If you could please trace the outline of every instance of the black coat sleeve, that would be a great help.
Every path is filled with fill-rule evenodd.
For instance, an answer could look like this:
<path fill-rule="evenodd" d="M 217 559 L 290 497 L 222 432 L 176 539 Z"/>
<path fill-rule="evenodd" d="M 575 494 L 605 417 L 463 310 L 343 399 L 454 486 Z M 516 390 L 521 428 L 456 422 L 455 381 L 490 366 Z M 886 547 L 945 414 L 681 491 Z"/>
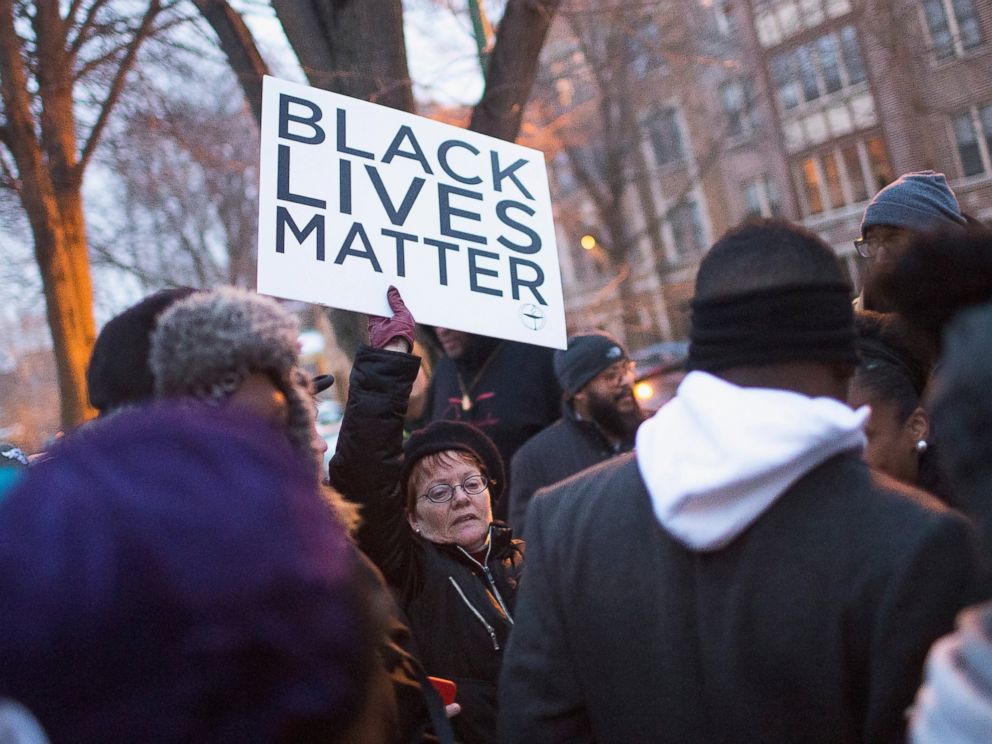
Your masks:
<path fill-rule="evenodd" d="M 412 547 L 412 533 L 405 519 L 403 498 L 398 484 L 403 460 L 403 426 L 407 404 L 421 360 L 413 355 L 361 346 L 357 354 L 349 380 L 349 392 L 335 453 L 329 465 L 330 484 L 348 499 L 361 506 L 362 524 L 357 534 L 359 546 L 377 565 L 391 584 L 402 585 L 401 575 L 409 570 Z"/>
<path fill-rule="evenodd" d="M 592 734 L 573 660 L 571 643 L 566 634 L 566 606 L 557 580 L 568 568 L 558 564 L 553 543 L 561 525 L 556 524 L 560 492 L 533 501 L 528 514 L 527 564 L 517 597 L 514 629 L 511 635 L 502 667 L 499 691 L 499 739 L 504 744 L 530 742 L 579 744 L 592 741 Z"/>

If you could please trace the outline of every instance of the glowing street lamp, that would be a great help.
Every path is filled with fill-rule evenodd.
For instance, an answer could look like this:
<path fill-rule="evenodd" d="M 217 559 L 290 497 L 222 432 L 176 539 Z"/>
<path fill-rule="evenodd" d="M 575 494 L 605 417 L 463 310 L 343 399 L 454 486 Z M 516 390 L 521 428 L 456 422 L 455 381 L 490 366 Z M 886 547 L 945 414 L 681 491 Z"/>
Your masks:
<path fill-rule="evenodd" d="M 595 237 L 591 235 L 587 234 L 580 237 L 580 245 L 584 250 L 589 251 L 596 247 L 597 241 Z"/>

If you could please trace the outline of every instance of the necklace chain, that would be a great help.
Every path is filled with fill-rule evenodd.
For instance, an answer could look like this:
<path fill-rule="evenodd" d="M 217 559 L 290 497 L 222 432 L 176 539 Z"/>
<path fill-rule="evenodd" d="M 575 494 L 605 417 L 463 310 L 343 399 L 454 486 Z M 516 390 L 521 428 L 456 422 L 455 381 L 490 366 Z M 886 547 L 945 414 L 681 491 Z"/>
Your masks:
<path fill-rule="evenodd" d="M 501 342 L 492 352 L 476 373 L 467 387 L 460 372 L 456 368 L 456 378 L 462 395 L 461 400 L 461 408 L 463 412 L 468 412 L 473 409 L 473 404 L 470 393 L 503 347 L 505 345 Z"/>

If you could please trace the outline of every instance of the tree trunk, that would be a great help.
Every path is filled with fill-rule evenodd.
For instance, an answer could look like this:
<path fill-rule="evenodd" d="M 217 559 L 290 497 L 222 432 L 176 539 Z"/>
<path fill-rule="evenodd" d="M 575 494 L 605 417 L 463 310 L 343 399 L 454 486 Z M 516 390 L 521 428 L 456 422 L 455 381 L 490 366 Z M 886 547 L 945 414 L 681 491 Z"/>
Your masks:
<path fill-rule="evenodd" d="M 81 198 L 81 176 L 77 167 L 72 71 L 65 46 L 65 27 L 58 15 L 58 2 L 38 2 L 33 22 L 37 47 L 37 95 L 44 101 L 40 125 L 37 129 L 31 107 L 21 39 L 16 35 L 13 2 L 0 0 L 0 84 L 7 121 L 3 137 L 18 167 L 20 200 L 31 225 L 57 364 L 62 426 L 71 429 L 93 415 L 87 396 L 85 371 L 96 334 L 92 310 L 92 290 Z"/>
<path fill-rule="evenodd" d="M 518 135 L 525 107 L 533 86 L 541 50 L 560 0 L 508 0 L 489 62 L 483 97 L 474 109 L 469 129 L 513 142 Z"/>
<path fill-rule="evenodd" d="M 49 325 L 51 330 L 56 361 L 61 401 L 61 419 L 63 427 L 71 428 L 94 416 L 96 411 L 89 405 L 85 373 L 96 336 L 92 307 L 92 286 L 81 198 L 79 189 L 65 191 L 57 196 L 62 229 L 35 231 L 36 257 L 42 277 Z"/>
<path fill-rule="evenodd" d="M 407 63 L 401 0 L 368 0 L 345 2 L 338 0 L 273 0 L 272 5 L 311 85 L 352 97 L 370 101 L 408 112 L 415 112 L 415 105 Z"/>

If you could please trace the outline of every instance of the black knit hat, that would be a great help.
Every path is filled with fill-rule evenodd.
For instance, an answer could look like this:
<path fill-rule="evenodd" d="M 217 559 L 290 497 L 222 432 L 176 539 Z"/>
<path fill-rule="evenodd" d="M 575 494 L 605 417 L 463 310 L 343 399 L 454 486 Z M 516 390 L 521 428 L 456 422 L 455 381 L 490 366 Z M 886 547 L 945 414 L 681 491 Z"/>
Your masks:
<path fill-rule="evenodd" d="M 86 374 L 88 393 L 91 404 L 103 414 L 123 406 L 141 403 L 154 397 L 154 381 L 149 362 L 151 332 L 155 329 L 158 317 L 174 303 L 194 293 L 194 288 L 180 287 L 158 291 L 120 313 L 105 324 L 96 340 Z"/>
<path fill-rule="evenodd" d="M 504 471 L 503 462 L 498 450 L 490 438 L 480 430 L 470 424 L 454 421 L 436 421 L 425 427 L 412 433 L 404 445 L 404 461 L 401 473 L 402 492 L 406 497 L 409 478 L 416 463 L 428 455 L 450 450 L 454 450 L 471 454 L 481 462 L 490 481 L 489 489 L 492 501 L 497 501 L 503 491 Z"/>
<path fill-rule="evenodd" d="M 566 351 L 557 350 L 554 355 L 554 371 L 562 388 L 568 396 L 573 396 L 598 374 L 615 363 L 628 358 L 627 352 L 618 340 L 604 331 L 598 330 L 572 336 L 568 341 L 568 347 Z"/>

